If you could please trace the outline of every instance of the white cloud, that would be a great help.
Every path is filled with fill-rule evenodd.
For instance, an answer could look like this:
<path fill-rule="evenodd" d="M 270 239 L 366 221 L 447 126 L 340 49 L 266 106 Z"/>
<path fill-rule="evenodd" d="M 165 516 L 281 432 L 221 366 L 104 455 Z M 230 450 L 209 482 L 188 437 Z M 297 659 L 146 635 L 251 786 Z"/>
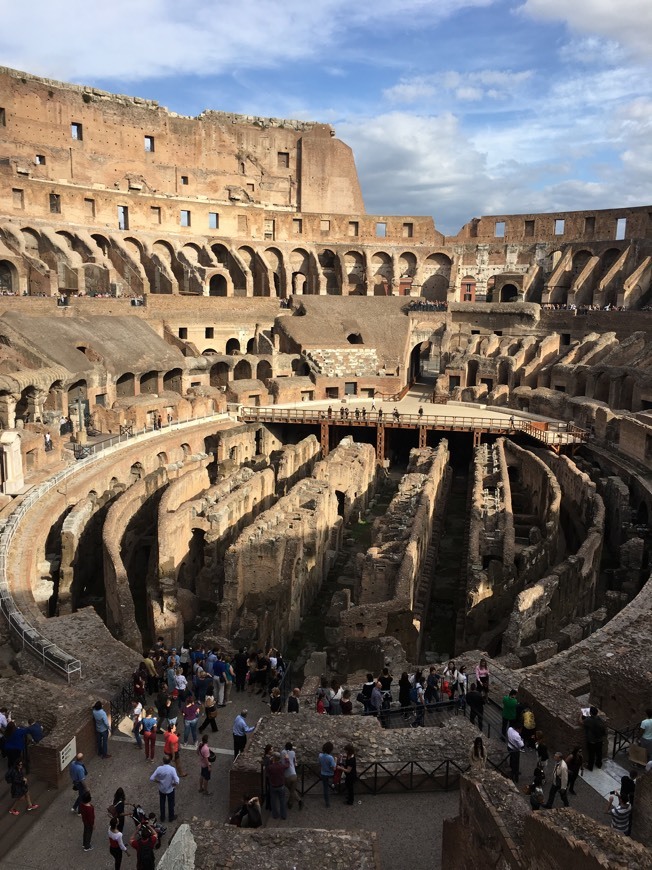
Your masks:
<path fill-rule="evenodd" d="M 521 8 L 524 12 L 538 19 L 564 21 L 575 32 L 594 34 L 616 41 L 644 59 L 648 60 L 652 41 L 652 8 L 649 0 L 569 0 L 527 0 Z"/>
<path fill-rule="evenodd" d="M 25 8 L 13 0 L 0 0 L 0 54 L 5 64 L 39 74 L 77 80 L 90 79 L 141 80 L 153 77 L 188 74 L 210 76 L 242 69 L 264 68 L 322 57 L 332 63 L 334 46 L 340 49 L 347 39 L 349 57 L 354 49 L 356 28 L 379 29 L 395 26 L 409 29 L 436 23 L 464 7 L 488 5 L 492 0 L 383 0 L 351 4 L 344 0 L 321 0 L 311 3 L 299 0 L 185 0 L 113 0 L 97 8 L 86 0 L 31 0 L 28 26 L 25 20 Z"/>
<path fill-rule="evenodd" d="M 458 100 L 467 101 L 479 101 L 485 98 L 496 100 L 504 99 L 517 93 L 525 83 L 529 81 L 533 74 L 531 70 L 517 71 L 485 69 L 471 72 L 448 71 L 402 78 L 397 84 L 385 90 L 382 95 L 390 102 L 397 104 L 411 104 L 429 101 L 440 96 L 451 96 Z"/>

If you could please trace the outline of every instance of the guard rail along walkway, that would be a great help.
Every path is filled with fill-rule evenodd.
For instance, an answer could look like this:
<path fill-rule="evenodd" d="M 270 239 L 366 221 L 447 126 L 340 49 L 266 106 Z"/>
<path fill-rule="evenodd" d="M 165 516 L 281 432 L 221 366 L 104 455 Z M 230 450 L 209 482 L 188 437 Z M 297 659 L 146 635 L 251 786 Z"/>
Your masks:
<path fill-rule="evenodd" d="M 117 451 L 122 447 L 138 441 L 148 441 L 171 429 L 184 430 L 206 422 L 230 419 L 227 414 L 215 414 L 182 422 L 172 423 L 163 430 L 144 429 L 131 437 L 122 435 L 109 438 L 100 444 L 86 446 L 85 456 L 32 489 L 17 502 L 13 510 L 4 521 L 0 533 L 0 610 L 6 618 L 11 631 L 18 638 L 22 649 L 32 653 L 45 665 L 51 668 L 70 682 L 73 675 L 81 678 L 81 662 L 47 639 L 37 628 L 30 624 L 18 608 L 11 593 L 7 575 L 7 563 L 10 544 L 21 521 L 32 507 L 49 491 L 82 469 Z"/>

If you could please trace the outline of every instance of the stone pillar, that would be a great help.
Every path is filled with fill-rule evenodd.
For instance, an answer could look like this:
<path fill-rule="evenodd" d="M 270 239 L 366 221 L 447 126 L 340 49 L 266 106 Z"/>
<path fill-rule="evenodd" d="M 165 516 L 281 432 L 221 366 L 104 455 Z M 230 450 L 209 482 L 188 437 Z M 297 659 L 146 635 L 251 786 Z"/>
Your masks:
<path fill-rule="evenodd" d="M 8 393 L 0 396 L 0 427 L 6 429 L 14 429 L 16 426 L 16 419 L 15 415 L 16 405 L 19 400 L 20 396 Z"/>
<path fill-rule="evenodd" d="M 0 472 L 0 477 L 4 494 L 13 495 L 19 493 L 24 485 L 24 479 L 21 448 L 21 439 L 19 433 L 7 431 L 0 433 L 0 461 L 2 465 Z"/>

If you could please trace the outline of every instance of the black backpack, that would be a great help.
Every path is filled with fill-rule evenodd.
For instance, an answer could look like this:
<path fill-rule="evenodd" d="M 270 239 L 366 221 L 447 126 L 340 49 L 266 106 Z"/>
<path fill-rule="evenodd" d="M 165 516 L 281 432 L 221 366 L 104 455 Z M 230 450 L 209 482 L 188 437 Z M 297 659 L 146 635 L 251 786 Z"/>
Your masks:
<path fill-rule="evenodd" d="M 155 866 L 155 854 L 150 838 L 141 842 L 139 852 L 140 867 L 144 870 L 154 870 Z"/>

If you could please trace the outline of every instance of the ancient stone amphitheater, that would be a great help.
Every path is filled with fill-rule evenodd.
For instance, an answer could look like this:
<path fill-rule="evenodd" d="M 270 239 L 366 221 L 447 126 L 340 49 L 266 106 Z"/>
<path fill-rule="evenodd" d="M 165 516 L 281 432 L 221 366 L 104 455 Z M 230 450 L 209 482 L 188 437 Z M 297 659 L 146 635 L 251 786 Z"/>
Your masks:
<path fill-rule="evenodd" d="M 595 703 L 616 735 L 629 741 L 650 702 L 652 621 L 649 515 L 652 510 L 652 206 L 587 212 L 473 217 L 453 238 L 439 233 L 430 217 L 365 214 L 352 151 L 324 124 L 206 112 L 196 118 L 179 116 L 150 101 L 54 82 L 2 67 L 0 76 L 0 597 L 8 646 L 0 699 L 17 714 L 47 716 L 45 737 L 34 754 L 34 773 L 55 786 L 67 783 L 68 747 L 93 745 L 89 698 L 115 702 L 154 637 L 176 646 L 194 635 L 226 646 L 290 649 L 308 697 L 312 677 L 324 673 L 356 688 L 363 674 L 390 665 L 395 674 L 454 656 L 471 671 L 482 653 L 489 659 L 497 700 L 512 685 L 532 710 L 551 747 L 567 749 L 583 740 L 579 708 Z M 634 843 L 573 809 L 529 816 L 518 791 L 493 772 L 461 779 L 461 816 L 444 828 L 444 867 L 651 867 L 652 776 L 639 778 Z M 232 802 L 259 777 L 256 747 L 290 734 L 307 757 L 326 739 L 354 739 L 366 763 L 389 754 L 398 764 L 423 753 L 464 766 L 475 730 L 460 716 L 419 734 L 389 729 L 381 742 L 377 719 L 321 717 L 306 707 L 296 720 L 265 719 L 231 772 Z M 375 867 L 378 856 L 339 832 L 302 832 L 292 842 L 311 836 L 364 867 Z M 221 818 L 211 834 L 235 855 L 233 867 L 252 866 L 246 832 L 222 831 Z M 271 867 L 284 867 L 278 843 L 257 831 L 256 850 Z M 212 867 L 205 830 L 192 828 L 199 866 Z"/>

